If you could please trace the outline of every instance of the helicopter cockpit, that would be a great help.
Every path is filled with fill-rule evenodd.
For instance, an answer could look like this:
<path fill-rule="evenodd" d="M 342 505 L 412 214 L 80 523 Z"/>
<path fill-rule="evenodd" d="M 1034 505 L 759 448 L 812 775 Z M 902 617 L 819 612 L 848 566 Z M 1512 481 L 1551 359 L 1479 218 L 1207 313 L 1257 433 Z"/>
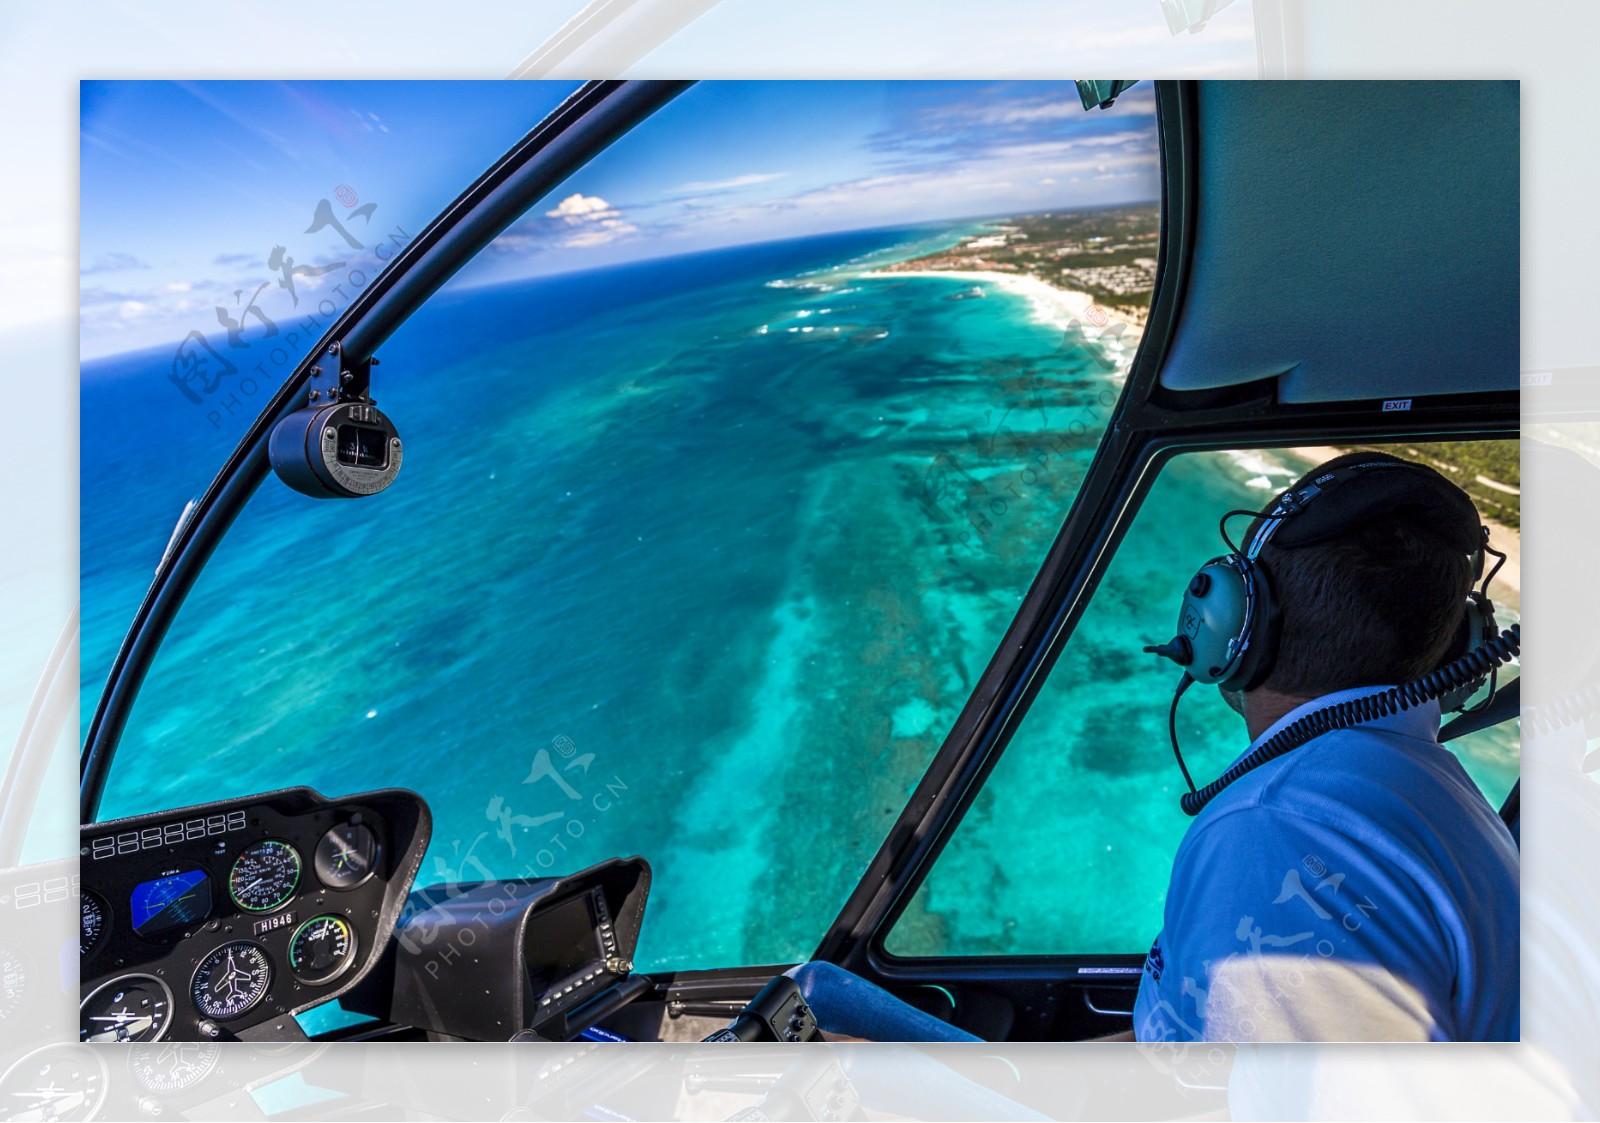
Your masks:
<path fill-rule="evenodd" d="M 106 568 L 107 603 L 138 604 L 119 642 L 96 650 L 81 767 L 81 1040 L 811 1040 L 817 1019 L 785 972 L 802 961 L 833 963 L 940 1021 L 987 1040 L 1082 1040 L 1126 1029 L 1183 818 L 1166 736 L 1171 674 L 1139 649 L 1169 636 L 1180 583 L 1213 548 L 1217 513 L 1263 502 L 1331 448 L 1392 447 L 1456 472 L 1502 542 L 1514 536 L 1518 415 L 1518 95 L 1515 83 L 1080 83 L 1059 148 L 1026 131 L 1066 119 L 1061 89 L 818 86 L 793 105 L 764 83 L 593 82 L 574 89 L 425 227 L 387 229 L 353 190 L 312 226 L 361 250 L 301 268 L 295 314 L 257 342 L 286 359 L 256 375 L 224 346 L 188 340 L 166 380 L 183 416 L 149 416 L 152 445 L 191 451 L 225 431 L 238 441 L 172 531 L 147 590 L 136 562 Z M 1514 703 L 1455 727 L 1453 744 L 1493 804 L 1515 806 Z M 830 152 L 805 122 L 822 109 L 882 165 L 789 168 L 757 127 L 774 119 Z M 1009 211 L 977 202 L 955 223 L 917 208 L 936 182 L 989 199 L 1001 151 L 1032 177 Z M 1241 746 L 1231 713 L 1213 698 L 1184 718 L 1193 767 L 1219 775 Z M 170 496 L 135 493 L 148 453 L 131 454 L 124 492 L 85 488 L 85 524 L 115 528 Z M 106 377 L 84 425 L 136 415 L 131 380 Z M 874 201 L 848 221 L 832 218 L 842 196 Z M 698 244 L 684 231 L 764 227 Z M 334 282 L 349 289 L 343 307 L 316 303 Z"/>

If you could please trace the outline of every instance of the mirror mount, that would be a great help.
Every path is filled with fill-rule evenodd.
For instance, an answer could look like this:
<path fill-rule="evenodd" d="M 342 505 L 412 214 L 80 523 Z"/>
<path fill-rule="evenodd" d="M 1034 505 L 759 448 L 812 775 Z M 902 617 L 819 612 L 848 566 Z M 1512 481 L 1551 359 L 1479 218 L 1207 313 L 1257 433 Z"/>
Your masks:
<path fill-rule="evenodd" d="M 339 341 L 333 341 L 318 362 L 309 369 L 305 405 L 281 420 L 273 429 L 268 446 L 269 461 L 276 475 L 291 488 L 314 498 L 355 498 L 374 494 L 387 488 L 396 479 L 402 460 L 403 445 L 392 422 L 378 410 L 370 394 L 370 372 L 379 360 L 369 356 L 349 362 Z"/>

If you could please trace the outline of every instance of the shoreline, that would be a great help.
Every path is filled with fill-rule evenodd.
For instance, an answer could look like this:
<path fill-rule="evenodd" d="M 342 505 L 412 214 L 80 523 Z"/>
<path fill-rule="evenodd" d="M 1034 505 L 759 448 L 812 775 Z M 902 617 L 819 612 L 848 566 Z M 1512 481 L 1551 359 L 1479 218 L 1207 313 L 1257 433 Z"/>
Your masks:
<path fill-rule="evenodd" d="M 909 269 L 880 268 L 855 274 L 860 279 L 939 278 L 960 281 L 969 285 L 990 284 L 1029 301 L 1036 321 L 1062 331 L 1077 324 L 1091 342 L 1116 348 L 1130 358 L 1143 334 L 1142 325 L 1097 302 L 1087 293 L 1061 288 L 1029 274 L 982 270 Z M 1098 334 L 1090 334 L 1093 328 L 1100 329 Z"/>

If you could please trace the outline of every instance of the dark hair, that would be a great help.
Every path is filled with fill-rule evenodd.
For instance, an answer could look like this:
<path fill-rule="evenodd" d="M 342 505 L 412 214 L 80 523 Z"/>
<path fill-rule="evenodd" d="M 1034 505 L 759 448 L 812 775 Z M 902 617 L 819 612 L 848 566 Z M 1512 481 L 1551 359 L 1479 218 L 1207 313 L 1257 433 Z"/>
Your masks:
<path fill-rule="evenodd" d="M 1404 511 L 1371 519 L 1326 541 L 1289 550 L 1267 543 L 1260 557 L 1269 575 L 1281 622 L 1275 660 L 1262 686 L 1291 696 L 1310 697 L 1359 686 L 1399 684 L 1418 678 L 1445 662 L 1458 641 L 1465 600 L 1473 584 L 1472 561 L 1415 518 Z M 1365 452 L 1337 457 L 1302 477 L 1296 489 L 1324 471 L 1353 461 L 1379 458 Z"/>

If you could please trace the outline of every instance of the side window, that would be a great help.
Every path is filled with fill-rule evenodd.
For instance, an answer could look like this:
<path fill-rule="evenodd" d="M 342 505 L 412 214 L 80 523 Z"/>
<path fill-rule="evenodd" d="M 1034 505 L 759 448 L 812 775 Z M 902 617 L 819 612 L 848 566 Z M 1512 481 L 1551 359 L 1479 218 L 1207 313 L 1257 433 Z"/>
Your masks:
<path fill-rule="evenodd" d="M 1170 748 L 1166 715 L 1178 672 L 1170 663 L 1142 653 L 1142 645 L 1170 638 L 1183 583 L 1202 562 L 1224 551 L 1217 534 L 1217 518 L 1229 508 L 1257 508 L 1332 450 L 1285 450 L 1187 454 L 1174 459 L 1157 479 L 1073 635 L 1001 760 L 885 943 L 891 953 L 907 957 L 1056 954 L 1142 953 L 1159 930 L 1172 857 L 1190 821 L 1177 804 L 1186 789 Z M 1502 629 L 1520 618 L 1517 441 L 1407 446 L 1389 450 L 1435 464 L 1465 485 L 1491 524 L 1492 542 L 1511 558 L 1492 588 Z M 1218 776 L 1249 743 L 1243 724 L 1211 687 L 1196 686 L 1186 694 L 1178 719 L 1185 760 L 1198 785 Z M 1492 804 L 1498 807 L 1518 775 L 1518 733 L 1514 721 L 1449 743 Z"/>
<path fill-rule="evenodd" d="M 524 216 L 383 346 L 373 392 L 406 441 L 396 485 L 372 499 L 319 504 L 268 480 L 217 549 L 152 667 L 112 770 L 103 812 L 110 816 L 305 783 L 331 796 L 389 784 L 413 788 L 432 804 L 436 830 L 419 881 L 553 875 L 622 853 L 646 856 L 657 878 L 638 962 L 643 970 L 790 962 L 811 953 L 927 766 L 1009 623 L 1091 460 L 1132 355 L 1153 277 L 1159 225 L 1153 99 L 1132 90 L 1109 112 L 1084 115 L 1072 84 L 712 83 L 691 87 Z"/>

